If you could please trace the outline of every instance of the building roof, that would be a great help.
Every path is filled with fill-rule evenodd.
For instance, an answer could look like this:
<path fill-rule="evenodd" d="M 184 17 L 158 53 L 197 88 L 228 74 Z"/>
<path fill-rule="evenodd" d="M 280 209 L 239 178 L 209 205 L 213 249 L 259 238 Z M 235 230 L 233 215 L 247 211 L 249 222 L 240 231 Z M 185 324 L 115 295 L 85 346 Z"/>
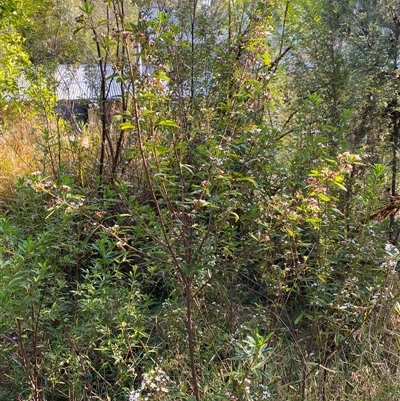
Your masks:
<path fill-rule="evenodd" d="M 54 74 L 56 85 L 55 89 L 58 100 L 92 100 L 94 101 L 100 99 L 100 93 L 101 77 L 100 70 L 98 65 L 88 65 L 84 64 L 74 65 L 67 65 L 63 64 L 58 66 Z M 113 78 L 108 78 L 106 84 L 106 99 L 111 99 L 121 96 L 121 90 L 120 83 L 116 82 L 116 77 L 112 77 L 114 71 L 112 65 L 108 64 L 106 66 L 105 73 L 106 77 L 111 77 Z"/>

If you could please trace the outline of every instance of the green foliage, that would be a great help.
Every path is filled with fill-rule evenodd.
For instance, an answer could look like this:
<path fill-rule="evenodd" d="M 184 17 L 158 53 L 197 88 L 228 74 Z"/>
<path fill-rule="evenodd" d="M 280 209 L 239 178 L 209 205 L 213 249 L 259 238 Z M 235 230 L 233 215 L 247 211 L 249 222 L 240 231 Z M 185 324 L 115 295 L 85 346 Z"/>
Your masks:
<path fill-rule="evenodd" d="M 124 94 L 112 124 L 106 122 L 105 92 L 99 100 L 100 133 L 88 126 L 74 131 L 52 117 L 53 98 L 45 74 L 39 69 L 29 93 L 44 113 L 37 147 L 43 171 L 20 178 L 11 203 L 5 206 L 0 219 L 0 370 L 10 372 L 1 382 L 4 397 L 40 400 L 162 400 L 361 399 L 363 385 L 380 399 L 398 395 L 398 305 L 397 264 L 400 256 L 392 229 L 389 243 L 387 223 L 373 220 L 374 212 L 383 206 L 396 211 L 396 198 L 384 201 L 385 187 L 396 186 L 396 151 L 393 133 L 390 147 L 372 124 L 370 138 L 362 135 L 360 115 L 369 108 L 384 122 L 381 105 L 387 93 L 366 79 L 352 94 L 347 89 L 357 72 L 346 46 L 353 47 L 343 26 L 351 17 L 344 5 L 305 1 L 287 2 L 219 2 L 194 8 L 181 1 L 156 13 L 141 8 L 138 19 L 124 12 L 123 1 L 109 1 L 102 5 L 86 0 L 76 21 L 76 33 L 92 36 L 99 69 L 105 73 L 105 64 L 111 62 Z M 381 365 L 392 371 L 380 384 L 370 378 L 382 375 Z M 374 88 L 378 101 L 364 100 L 367 89 Z M 388 113 L 395 128 L 396 107 Z M 92 145 L 84 148 L 79 144 L 86 138 Z M 376 139 L 377 153 L 368 153 Z M 385 150 L 392 149 L 391 165 Z"/>
<path fill-rule="evenodd" d="M 254 337 L 249 336 L 241 343 L 236 344 L 237 355 L 232 358 L 233 362 L 237 362 L 238 366 L 234 366 L 232 370 L 232 385 L 233 393 L 238 399 L 249 400 L 259 400 L 271 397 L 268 385 L 263 384 L 266 380 L 267 382 L 271 379 L 266 371 L 266 367 L 269 361 L 268 360 L 273 349 L 268 347 L 268 343 L 273 334 L 272 332 L 264 338 L 256 332 Z"/>
<path fill-rule="evenodd" d="M 7 28 L 0 28 L 0 43 L 1 47 L 0 54 L 0 107 L 2 111 L 1 114 L 15 111 L 22 102 L 21 91 L 18 80 L 22 75 L 23 69 L 29 66 L 29 61 L 28 56 L 23 49 L 23 40 L 11 26 Z"/>
<path fill-rule="evenodd" d="M 19 392 L 36 395 L 50 393 L 63 399 L 63 394 L 70 394 L 70 399 L 79 399 L 84 390 L 93 395 L 121 398 L 136 366 L 133 357 L 140 351 L 145 333 L 143 327 L 143 310 L 147 308 L 134 271 L 124 272 L 121 266 L 122 261 L 113 253 L 105 250 L 112 245 L 109 239 L 100 237 L 88 245 L 88 222 L 76 220 L 84 199 L 65 184 L 56 184 L 33 176 L 30 181 L 22 184 L 20 195 L 30 199 L 25 208 L 20 205 L 13 215 L 13 223 L 2 219 L 2 231 L 5 239 L 3 253 L 8 256 L 2 259 L 1 278 L 2 316 L 0 324 L 2 333 L 12 333 L 18 340 L 5 348 L 6 352 L 13 352 L 18 357 L 3 360 L 3 368 L 18 372 L 18 377 L 25 376 L 27 383 L 24 390 L 20 385 Z M 23 224 L 25 230 L 16 229 L 13 224 Z M 38 213 L 31 208 L 34 197 Z"/>

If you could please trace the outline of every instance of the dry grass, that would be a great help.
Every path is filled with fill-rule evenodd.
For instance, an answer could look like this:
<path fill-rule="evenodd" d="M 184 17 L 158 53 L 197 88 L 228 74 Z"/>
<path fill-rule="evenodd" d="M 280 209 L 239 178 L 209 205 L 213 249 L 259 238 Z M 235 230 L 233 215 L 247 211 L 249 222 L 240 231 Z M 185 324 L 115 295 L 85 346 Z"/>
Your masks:
<path fill-rule="evenodd" d="M 313 386 L 313 397 L 308 397 L 309 401 L 319 400 L 368 401 L 396 401 L 400 399 L 400 310 L 395 300 L 399 298 L 400 294 L 399 273 L 391 273 L 385 283 L 382 297 L 372 311 L 368 321 L 350 340 L 346 355 L 338 353 L 329 366 L 330 371 L 322 372 L 319 379 L 315 376 Z"/>
<path fill-rule="evenodd" d="M 73 131 L 68 123 L 54 119 L 42 119 L 24 116 L 20 116 L 13 121 L 7 121 L 0 126 L 0 204 L 6 204 L 13 199 L 13 189 L 18 178 L 24 175 L 37 171 L 54 177 L 58 174 L 62 166 L 64 173 L 75 175 L 83 186 L 88 176 L 92 176 L 98 158 L 99 134 L 96 127 L 82 127 L 78 130 Z"/>
<path fill-rule="evenodd" d="M 13 188 L 18 177 L 24 174 L 35 171 L 38 165 L 35 156 L 35 149 L 36 137 L 32 121 L 26 120 L 22 120 L 18 122 L 10 122 L 0 127 L 0 203 L 9 202 L 13 197 Z"/>

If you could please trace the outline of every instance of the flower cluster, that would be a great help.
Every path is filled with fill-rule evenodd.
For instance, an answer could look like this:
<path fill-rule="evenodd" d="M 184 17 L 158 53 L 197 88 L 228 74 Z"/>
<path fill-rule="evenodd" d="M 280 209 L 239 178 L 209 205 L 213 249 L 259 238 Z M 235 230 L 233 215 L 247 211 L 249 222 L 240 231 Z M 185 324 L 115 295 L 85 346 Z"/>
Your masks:
<path fill-rule="evenodd" d="M 165 400 L 169 392 L 169 387 L 171 383 L 170 379 L 162 369 L 156 366 L 153 370 L 152 368 L 148 373 L 143 374 L 141 383 L 139 389 L 132 389 L 129 394 L 129 401 L 140 401 L 161 400 Z"/>

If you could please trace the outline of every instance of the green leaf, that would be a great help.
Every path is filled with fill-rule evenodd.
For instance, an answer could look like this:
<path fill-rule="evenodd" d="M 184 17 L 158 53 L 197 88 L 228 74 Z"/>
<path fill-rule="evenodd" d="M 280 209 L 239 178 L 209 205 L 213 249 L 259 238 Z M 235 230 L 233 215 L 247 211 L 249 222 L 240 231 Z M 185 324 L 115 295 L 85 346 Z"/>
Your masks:
<path fill-rule="evenodd" d="M 258 186 L 255 180 L 251 177 L 247 176 L 248 177 L 243 177 L 237 178 L 238 183 L 239 182 L 242 181 L 247 181 L 252 183 L 257 188 Z"/>
<path fill-rule="evenodd" d="M 162 120 L 160 121 L 155 125 L 160 126 L 171 127 L 175 128 L 179 128 L 179 125 L 173 121 L 168 119 L 166 120 Z"/>
<path fill-rule="evenodd" d="M 191 165 L 185 164 L 180 163 L 180 167 L 183 169 L 184 169 L 190 173 L 192 175 L 194 174 L 193 167 Z"/>
<path fill-rule="evenodd" d="M 125 130 L 130 130 L 135 129 L 135 126 L 130 122 L 124 122 L 120 124 L 120 129 L 124 131 Z"/>
<path fill-rule="evenodd" d="M 286 226 L 286 231 L 288 234 L 288 235 L 293 237 L 294 235 L 294 231 L 291 229 L 287 227 Z"/>
<path fill-rule="evenodd" d="M 155 77 L 159 78 L 161 81 L 168 82 L 170 81 L 170 79 L 167 75 L 165 71 L 158 71 L 155 73 Z"/>
<path fill-rule="evenodd" d="M 322 177 L 323 175 L 317 170 L 311 170 L 310 174 L 309 172 L 309 177 Z"/>
<path fill-rule="evenodd" d="M 336 180 L 334 180 L 332 181 L 334 185 L 345 191 L 347 191 L 346 187 L 342 184 Z"/>
<path fill-rule="evenodd" d="M 157 17 L 161 24 L 165 22 L 166 21 L 166 17 L 165 13 L 161 11 L 157 11 Z"/>
<path fill-rule="evenodd" d="M 264 53 L 260 56 L 262 57 L 263 63 L 265 66 L 269 66 L 271 63 L 271 55 L 268 53 Z"/>
<path fill-rule="evenodd" d="M 85 0 L 83 5 L 84 6 L 80 7 L 81 12 L 82 10 L 86 15 L 90 16 L 93 12 L 94 10 L 94 6 L 91 1 L 87 0 Z"/>
<path fill-rule="evenodd" d="M 302 312 L 299 316 L 297 316 L 294 322 L 295 325 L 298 325 L 301 321 L 304 315 Z"/>
<path fill-rule="evenodd" d="M 318 193 L 317 196 L 319 199 L 325 202 L 329 202 L 331 199 L 330 197 L 322 193 Z"/>
<path fill-rule="evenodd" d="M 229 214 L 233 215 L 235 219 L 235 222 L 239 221 L 239 219 L 240 219 L 238 214 L 232 211 L 229 211 Z"/>

